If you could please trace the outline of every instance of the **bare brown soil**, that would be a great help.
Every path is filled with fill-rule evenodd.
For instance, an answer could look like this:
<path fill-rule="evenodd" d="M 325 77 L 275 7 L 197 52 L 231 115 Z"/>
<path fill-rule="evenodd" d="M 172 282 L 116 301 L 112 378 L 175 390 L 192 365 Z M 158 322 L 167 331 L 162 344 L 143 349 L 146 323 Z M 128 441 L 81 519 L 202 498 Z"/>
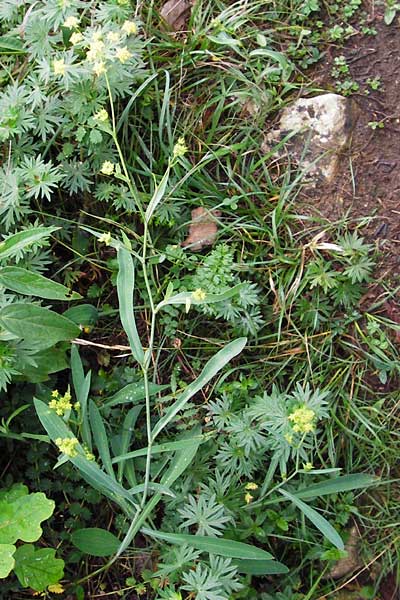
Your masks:
<path fill-rule="evenodd" d="M 382 307 L 383 314 L 400 325 L 400 298 L 398 289 L 400 285 L 400 25 L 398 18 L 388 27 L 383 20 L 384 6 L 376 7 L 373 1 L 368 6 L 369 16 L 369 25 L 377 30 L 377 36 L 357 35 L 350 38 L 343 47 L 330 46 L 325 58 L 317 70 L 316 77 L 320 87 L 335 92 L 335 80 L 330 76 L 334 58 L 343 54 L 350 68 L 351 78 L 360 85 L 360 92 L 352 96 L 358 107 L 358 119 L 354 128 L 350 150 L 342 155 L 337 176 L 331 186 L 318 190 L 317 196 L 313 193 L 312 212 L 334 223 L 345 217 L 356 225 L 367 219 L 368 223 L 361 232 L 380 252 L 373 283 L 366 298 L 370 306 L 380 298 L 382 293 L 389 290 L 391 296 Z M 379 90 L 373 91 L 366 81 L 379 77 L 381 82 Z M 381 122 L 384 128 L 373 129 L 369 123 Z M 396 340 L 400 341 L 400 333 Z"/>

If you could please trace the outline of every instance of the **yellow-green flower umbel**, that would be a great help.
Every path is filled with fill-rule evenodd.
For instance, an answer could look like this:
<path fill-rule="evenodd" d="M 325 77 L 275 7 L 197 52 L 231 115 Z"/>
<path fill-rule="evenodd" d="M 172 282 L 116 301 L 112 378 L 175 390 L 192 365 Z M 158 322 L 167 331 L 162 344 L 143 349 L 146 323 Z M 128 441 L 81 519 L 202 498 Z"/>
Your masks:
<path fill-rule="evenodd" d="M 304 405 L 291 412 L 288 417 L 292 424 L 292 428 L 294 432 L 304 434 L 312 432 L 315 430 L 315 412 L 311 409 Z"/>

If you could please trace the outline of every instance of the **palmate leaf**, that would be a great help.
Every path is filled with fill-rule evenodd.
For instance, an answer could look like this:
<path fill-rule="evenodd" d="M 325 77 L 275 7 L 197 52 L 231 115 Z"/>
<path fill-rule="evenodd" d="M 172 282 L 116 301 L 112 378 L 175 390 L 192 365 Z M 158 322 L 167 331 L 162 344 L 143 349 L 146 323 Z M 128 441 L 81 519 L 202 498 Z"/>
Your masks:
<path fill-rule="evenodd" d="M 64 560 L 55 558 L 55 549 L 45 548 L 36 549 L 32 544 L 25 544 L 17 548 L 14 555 L 15 561 L 15 565 L 14 570 L 22 587 L 28 587 L 39 592 L 43 591 L 50 585 L 57 583 L 63 577 L 64 571 Z"/>
<path fill-rule="evenodd" d="M 17 548 L 13 545 L 7 544 L 0 544 L 0 579 L 7 577 L 13 568 L 14 568 L 15 560 L 13 556 Z"/>
<path fill-rule="evenodd" d="M 47 499 L 44 493 L 40 493 L 25 494 L 18 497 L 11 501 L 5 500 L 0 500 L 0 544 L 13 544 L 18 540 L 29 542 L 35 541 L 42 536 L 41 522 L 49 518 L 53 513 L 55 505 L 54 501 Z"/>

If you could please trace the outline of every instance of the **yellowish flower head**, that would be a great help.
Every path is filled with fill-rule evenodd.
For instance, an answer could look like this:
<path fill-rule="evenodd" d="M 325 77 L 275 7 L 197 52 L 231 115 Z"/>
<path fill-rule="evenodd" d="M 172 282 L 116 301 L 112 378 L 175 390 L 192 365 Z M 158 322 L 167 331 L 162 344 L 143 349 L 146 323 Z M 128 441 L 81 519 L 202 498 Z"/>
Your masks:
<path fill-rule="evenodd" d="M 59 75 L 64 76 L 66 71 L 67 66 L 64 61 L 63 59 L 55 59 L 53 62 L 53 70 L 55 75 Z"/>
<path fill-rule="evenodd" d="M 58 583 L 57 584 L 49 585 L 47 589 L 48 591 L 48 592 L 56 594 L 62 594 L 64 591 L 64 589 L 62 585 Z"/>
<path fill-rule="evenodd" d="M 107 37 L 107 40 L 112 43 L 118 43 L 120 40 L 120 34 L 117 32 L 109 32 L 106 37 Z"/>
<path fill-rule="evenodd" d="M 79 442 L 77 438 L 73 437 L 74 438 L 56 438 L 55 442 L 61 453 L 72 458 L 77 456 L 78 452 L 76 447 L 78 446 Z"/>
<path fill-rule="evenodd" d="M 287 433 L 284 436 L 284 438 L 287 442 L 290 446 L 293 442 L 293 435 L 289 433 Z"/>
<path fill-rule="evenodd" d="M 119 61 L 123 64 L 125 63 L 131 58 L 132 54 L 128 49 L 127 47 L 122 47 L 124 48 L 118 48 L 116 52 L 116 56 Z"/>
<path fill-rule="evenodd" d="M 315 426 L 314 422 L 315 416 L 315 412 L 311 409 L 304 405 L 295 410 L 295 411 L 288 416 L 288 420 L 292 422 L 292 427 L 294 432 L 299 433 L 309 433 L 315 430 Z"/>
<path fill-rule="evenodd" d="M 68 411 L 72 409 L 71 399 L 71 395 L 69 389 L 62 397 L 56 389 L 52 393 L 52 398 L 49 403 L 49 408 L 55 411 L 57 415 L 62 416 Z"/>
<path fill-rule="evenodd" d="M 110 161 L 104 161 L 100 170 L 101 173 L 105 175 L 109 175 L 109 176 L 113 174 L 115 167 L 114 163 L 113 163 Z"/>
<path fill-rule="evenodd" d="M 103 243 L 107 246 L 109 246 L 111 242 L 112 239 L 110 231 L 106 233 L 104 233 L 98 238 L 99 242 Z M 104 164 L 103 165 L 104 167 Z"/>
<path fill-rule="evenodd" d="M 93 71 L 98 77 L 103 74 L 106 73 L 106 67 L 104 61 L 97 61 L 99 62 L 95 62 L 92 68 Z"/>
<path fill-rule="evenodd" d="M 178 158 L 183 156 L 187 153 L 188 149 L 186 145 L 185 146 L 185 141 L 183 137 L 180 137 L 175 145 L 173 149 L 173 158 Z"/>
<path fill-rule="evenodd" d="M 122 27 L 122 31 L 128 35 L 134 35 L 137 33 L 138 29 L 136 23 L 132 21 L 128 20 L 127 20 L 123 23 Z"/>
<path fill-rule="evenodd" d="M 303 469 L 308 472 L 312 470 L 314 467 L 312 463 L 310 462 L 306 462 L 308 463 L 303 463 Z"/>
<path fill-rule="evenodd" d="M 93 118 L 95 121 L 104 122 L 108 121 L 109 117 L 108 112 L 103 108 L 96 113 Z"/>
<path fill-rule="evenodd" d="M 199 288 L 192 292 L 192 298 L 196 301 L 201 301 L 205 300 L 206 296 L 207 295 L 205 291 L 200 288 Z"/>
<path fill-rule="evenodd" d="M 253 497 L 249 492 L 245 494 L 245 500 L 246 504 L 249 504 L 253 499 Z"/>
<path fill-rule="evenodd" d="M 70 40 L 71 45 L 75 45 L 82 41 L 83 37 L 82 33 L 78 32 L 74 32 L 71 36 L 69 42 Z"/>
<path fill-rule="evenodd" d="M 250 482 L 246 484 L 245 489 L 248 490 L 254 490 L 258 489 L 258 485 L 257 484 L 253 482 Z"/>
<path fill-rule="evenodd" d="M 79 21 L 77 17 L 75 16 L 68 16 L 63 25 L 66 28 L 73 29 L 78 27 L 79 23 Z"/>
<path fill-rule="evenodd" d="M 102 58 L 103 58 L 104 42 L 100 40 L 93 40 L 90 44 L 89 49 L 87 52 L 86 57 L 88 61 L 93 62 Z"/>

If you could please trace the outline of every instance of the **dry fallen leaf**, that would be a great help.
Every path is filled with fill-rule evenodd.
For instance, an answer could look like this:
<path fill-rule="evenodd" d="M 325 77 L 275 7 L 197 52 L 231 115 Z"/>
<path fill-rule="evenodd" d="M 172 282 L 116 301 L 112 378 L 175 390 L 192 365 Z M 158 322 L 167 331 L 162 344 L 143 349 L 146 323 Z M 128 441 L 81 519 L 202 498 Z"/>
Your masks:
<path fill-rule="evenodd" d="M 182 243 L 182 247 L 190 247 L 191 250 L 196 251 L 201 250 L 202 248 L 213 244 L 217 235 L 217 225 L 214 217 L 218 217 L 221 213 L 218 211 L 214 211 L 210 212 L 202 207 L 194 209 L 191 213 L 192 221 L 189 227 L 189 233 L 187 238 Z"/>
<path fill-rule="evenodd" d="M 360 560 L 358 550 L 358 544 L 360 539 L 360 535 L 358 530 L 354 525 L 349 532 L 349 538 L 345 546 L 345 550 L 348 554 L 347 557 L 338 560 L 329 572 L 329 576 L 334 579 L 338 579 L 353 572 L 360 564 Z"/>
<path fill-rule="evenodd" d="M 190 15 L 192 4 L 191 0 L 168 0 L 161 9 L 160 14 L 169 26 L 175 31 L 179 31 L 185 29 L 188 19 Z"/>

